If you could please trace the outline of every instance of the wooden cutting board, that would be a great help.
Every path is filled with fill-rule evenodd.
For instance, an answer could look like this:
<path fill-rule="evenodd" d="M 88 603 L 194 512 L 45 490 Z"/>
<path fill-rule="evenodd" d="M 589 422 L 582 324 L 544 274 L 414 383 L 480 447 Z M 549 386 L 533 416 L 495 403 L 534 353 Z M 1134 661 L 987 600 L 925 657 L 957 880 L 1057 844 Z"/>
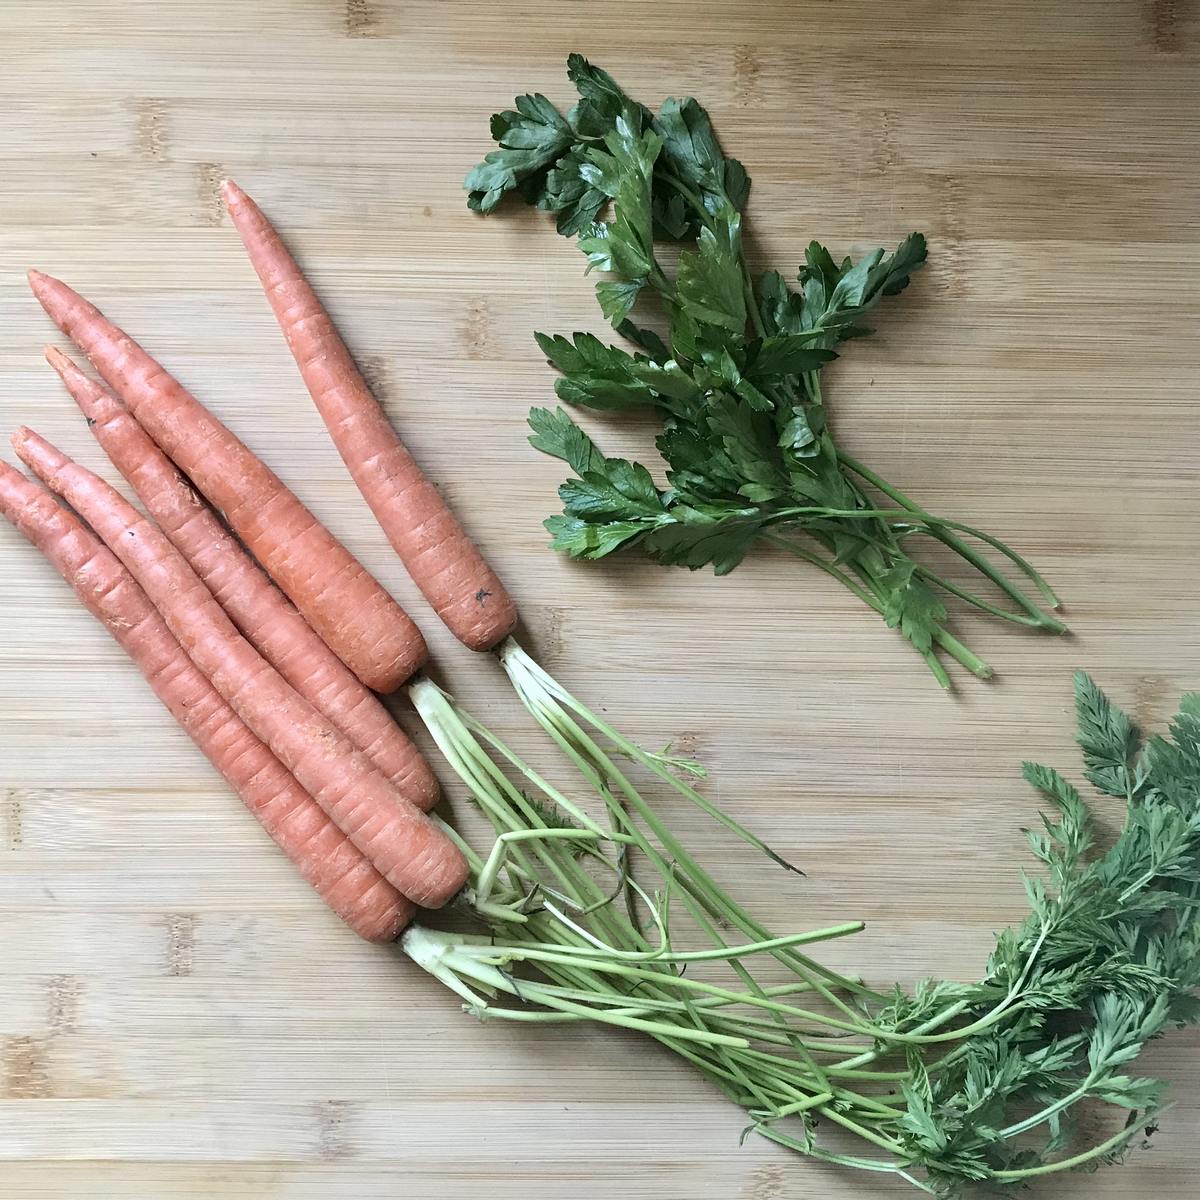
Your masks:
<path fill-rule="evenodd" d="M 1022 827 L 1037 809 L 1017 770 L 1027 756 L 1074 770 L 1069 673 L 1085 666 L 1149 727 L 1163 723 L 1181 690 L 1200 686 L 1200 412 L 1197 383 L 1200 26 L 1188 0 L 956 3 L 385 3 L 381 0 L 170 3 L 8 0 L 0 15 L 0 428 L 26 422 L 115 479 L 40 355 L 52 331 L 22 282 L 29 265 L 66 277 L 135 333 L 270 462 L 423 624 L 443 680 L 535 761 L 547 760 L 493 663 L 452 644 L 405 577 L 328 443 L 216 196 L 226 172 L 252 191 L 291 240 L 407 440 L 520 597 L 531 643 L 551 670 L 648 745 L 673 741 L 712 768 L 711 794 L 809 871 L 797 882 L 741 854 L 717 860 L 739 894 L 779 928 L 864 917 L 853 965 L 877 981 L 978 972 L 995 930 L 1021 915 Z M 0 1189 L 7 1200 L 315 1200 L 330 1197 L 561 1200 L 904 1196 L 905 1186 L 834 1172 L 738 1135 L 744 1118 L 653 1047 L 604 1032 L 481 1026 L 393 951 L 359 944 L 315 901 L 58 578 L 6 524 L 0 526 Z M 753 255 L 789 271 L 811 236 L 854 252 L 919 229 L 930 235 L 930 268 L 834 370 L 830 411 L 846 444 L 932 508 L 990 529 L 1030 555 L 1062 590 L 1074 636 L 1054 640 L 971 620 L 960 627 L 1000 674 L 943 696 L 906 646 L 835 585 L 801 564 L 762 552 L 725 580 L 625 561 L 576 567 L 548 553 L 539 521 L 553 510 L 560 468 L 525 445 L 524 410 L 551 398 L 551 378 L 530 333 L 601 328 L 578 253 L 533 212 L 482 221 L 465 212 L 459 180 L 487 147 L 487 116 L 525 89 L 568 100 L 563 61 L 581 49 L 646 101 L 695 91 L 756 181 L 750 216 Z M 1178 1099 L 1150 1151 L 1119 1172 L 1050 1181 L 1041 1196 L 1193 1198 L 1200 1159 L 1200 1038 L 1183 1033 L 1147 1055 Z M 590 420 L 609 452 L 649 452 L 650 428 Z"/>

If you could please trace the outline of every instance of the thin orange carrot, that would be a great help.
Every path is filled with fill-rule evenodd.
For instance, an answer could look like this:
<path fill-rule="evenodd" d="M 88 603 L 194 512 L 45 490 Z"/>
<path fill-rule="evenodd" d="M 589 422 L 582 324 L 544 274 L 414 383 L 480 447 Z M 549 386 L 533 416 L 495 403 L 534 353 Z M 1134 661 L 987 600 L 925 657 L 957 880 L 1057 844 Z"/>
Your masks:
<path fill-rule="evenodd" d="M 137 494 L 149 514 L 186 559 L 244 635 L 303 697 L 328 717 L 413 803 L 426 811 L 436 803 L 440 792 L 432 770 L 377 697 L 364 686 L 310 627 L 298 611 L 271 582 L 123 405 L 106 389 L 83 374 L 67 356 L 49 346 L 45 354 L 88 421 L 91 431 Z"/>
<path fill-rule="evenodd" d="M 186 652 L 238 715 L 273 751 L 309 793 L 394 887 L 420 905 L 437 908 L 462 888 L 468 866 L 455 844 L 433 821 L 403 797 L 353 744 L 324 716 L 295 691 L 245 639 L 166 536 L 108 484 L 67 457 L 32 431 L 21 427 L 12 439 L 19 457 L 82 516 L 123 563 L 146 592 Z"/>
<path fill-rule="evenodd" d="M 329 316 L 279 236 L 252 199 L 228 179 L 222 186 L 222 195 L 310 393 L 347 468 L 411 576 L 445 624 L 468 647 L 482 651 L 497 645 L 517 624 L 515 603 L 431 482 L 409 453 L 371 392 Z"/>
<path fill-rule="evenodd" d="M 48 314 L 88 357 L 141 424 L 212 503 L 317 632 L 366 685 L 384 693 L 394 690 L 426 661 L 427 651 L 422 635 L 401 607 L 270 469 L 138 345 L 68 286 L 37 271 L 29 272 L 30 286 Z"/>
<path fill-rule="evenodd" d="M 116 557 L 71 513 L 63 509 L 48 492 L 0 460 L 0 511 L 50 562 L 128 654 L 164 705 L 323 899 L 360 936 L 375 942 L 393 941 L 413 915 L 414 905 L 395 890 L 337 827 L 281 763 L 228 706 L 184 652 L 149 599 Z"/>

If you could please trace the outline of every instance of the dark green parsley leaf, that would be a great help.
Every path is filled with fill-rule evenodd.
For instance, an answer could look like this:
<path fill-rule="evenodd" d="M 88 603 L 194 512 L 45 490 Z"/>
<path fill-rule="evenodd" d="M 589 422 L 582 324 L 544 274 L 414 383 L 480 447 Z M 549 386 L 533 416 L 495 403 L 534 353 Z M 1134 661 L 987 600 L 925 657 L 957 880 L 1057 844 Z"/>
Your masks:
<path fill-rule="evenodd" d="M 946 617 L 945 607 L 931 590 L 915 573 L 916 564 L 909 560 L 898 563 L 878 577 L 881 585 L 886 591 L 884 619 L 889 627 L 897 628 L 921 653 L 931 651 L 933 634 Z"/>
<path fill-rule="evenodd" d="M 534 447 L 567 463 L 576 474 L 580 475 L 603 468 L 604 457 L 591 439 L 561 408 L 553 410 L 534 408 L 529 413 L 528 422 L 533 432 L 529 440 Z"/>
<path fill-rule="evenodd" d="M 794 456 L 802 458 L 815 456 L 819 451 L 816 432 L 812 427 L 809 417 L 803 406 L 796 406 L 791 409 L 791 415 L 787 416 L 779 433 L 777 445 Z"/>
<path fill-rule="evenodd" d="M 652 330 L 642 327 L 627 319 L 616 326 L 616 332 L 642 349 L 655 363 L 664 364 L 671 358 L 670 350 L 659 335 Z"/>
<path fill-rule="evenodd" d="M 756 340 L 748 346 L 746 372 L 751 378 L 763 379 L 802 374 L 819 369 L 827 362 L 838 356 L 834 351 L 812 345 L 820 336 L 819 331 L 807 331 L 803 333 L 775 335 Z"/>
<path fill-rule="evenodd" d="M 653 198 L 653 221 L 655 237 L 660 240 L 669 241 L 683 241 L 695 233 L 695 222 L 689 217 L 686 205 L 682 197 L 678 193 L 666 192 L 656 192 Z"/>
<path fill-rule="evenodd" d="M 615 326 L 620 324 L 627 318 L 644 286 L 644 282 L 640 280 L 611 280 L 598 282 L 595 286 L 595 292 L 603 315 Z"/>
<path fill-rule="evenodd" d="M 912 275 L 926 260 L 926 244 L 921 234 L 913 234 L 904 240 L 893 255 L 885 257 L 883 249 L 872 250 L 855 264 L 849 257 L 837 265 L 826 248 L 815 242 L 810 243 L 805 254 L 805 264 L 799 275 L 802 293 L 799 315 L 799 329 L 820 331 L 829 344 L 868 333 L 859 321 L 860 316 L 882 298 L 903 291 Z M 773 280 L 765 296 L 769 309 L 779 328 L 786 329 L 793 318 L 793 302 Z"/>
<path fill-rule="evenodd" d="M 763 523 L 762 515 L 755 509 L 729 510 L 722 515 L 677 505 L 672 508 L 673 522 L 659 526 L 647 536 L 643 544 L 652 557 L 666 564 L 685 566 L 692 570 L 711 565 L 716 575 L 725 575 L 740 564 L 761 530 Z"/>
<path fill-rule="evenodd" d="M 672 318 L 672 345 L 677 356 L 692 362 L 709 361 L 714 356 L 740 347 L 744 341 L 747 316 L 740 259 L 740 216 L 728 206 L 714 219 L 714 225 L 701 230 L 696 250 L 681 253 L 673 298 L 670 303 Z"/>
<path fill-rule="evenodd" d="M 607 72 L 593 65 L 584 56 L 573 52 L 567 59 L 567 75 L 583 99 L 573 112 L 574 121 L 581 134 L 588 136 L 604 136 L 620 115 L 641 126 L 649 124 L 650 114 L 644 107 L 631 100 Z"/>
<path fill-rule="evenodd" d="M 560 398 L 569 403 L 600 409 L 620 409 L 652 406 L 657 397 L 635 374 L 636 362 L 632 356 L 616 347 L 606 345 L 591 334 L 576 333 L 572 342 L 561 336 L 552 336 L 535 334 L 539 345 L 548 358 L 564 375 L 556 381 L 555 389 Z"/>
<path fill-rule="evenodd" d="M 703 229 L 699 237 L 696 251 L 685 252 L 681 255 L 676 286 L 675 301 L 682 315 L 703 326 L 713 326 L 732 334 L 739 341 L 743 338 L 746 325 L 746 312 L 740 263 L 740 216 L 731 208 L 725 208 L 717 217 L 715 227 Z M 719 344 L 730 344 L 728 338 Z"/>
<path fill-rule="evenodd" d="M 585 471 L 580 478 L 567 480 L 558 488 L 566 513 L 592 522 L 644 518 L 658 519 L 664 512 L 664 505 L 649 473 L 642 465 L 623 459 L 606 459 L 603 467 Z"/>
<path fill-rule="evenodd" d="M 792 289 L 777 271 L 766 271 L 759 278 L 755 289 L 761 319 L 767 336 L 806 334 L 806 345 L 816 340 L 817 335 L 803 324 L 803 301 L 800 293 Z"/>
<path fill-rule="evenodd" d="M 770 417 L 758 411 L 751 405 L 730 397 L 725 397 L 713 404 L 707 415 L 708 428 L 718 436 L 736 475 L 746 481 L 738 490 L 741 495 L 757 503 L 774 499 L 786 493 L 787 482 L 778 453 L 777 440 L 774 424 Z"/>
<path fill-rule="evenodd" d="M 651 191 L 654 164 L 662 143 L 652 130 L 639 135 L 622 117 L 618 117 L 613 130 L 604 139 L 605 150 L 593 147 L 586 154 L 595 171 L 592 185 L 613 190 L 613 220 L 593 223 L 579 239 L 579 247 L 588 258 L 588 271 L 596 269 L 616 275 L 616 279 L 599 283 L 595 289 L 605 316 L 616 326 L 627 317 L 642 288 L 657 269 L 654 251 Z"/>
<path fill-rule="evenodd" d="M 556 213 L 556 225 L 558 232 L 564 236 L 573 237 L 580 235 L 594 223 L 610 198 L 606 192 L 593 185 L 585 176 L 592 165 L 588 162 L 585 151 L 576 147 L 557 161 L 547 174 L 543 193 L 535 199 L 536 206 Z"/>
<path fill-rule="evenodd" d="M 707 114 L 693 98 L 666 99 L 655 119 L 654 126 L 663 138 L 665 165 L 683 183 L 701 192 L 706 209 L 715 214 L 727 203 L 740 212 L 749 194 L 750 181 L 741 163 L 723 156 Z"/>
<path fill-rule="evenodd" d="M 485 213 L 492 210 L 505 193 L 528 181 L 536 183 L 529 198 L 536 199 L 542 189 L 536 185 L 547 170 L 572 144 L 574 136 L 570 126 L 553 105 L 541 94 L 518 96 L 515 111 L 507 110 L 493 116 L 491 131 L 500 148 L 490 153 L 468 175 L 464 185 L 469 192 L 468 203 L 471 208 Z"/>
<path fill-rule="evenodd" d="M 555 383 L 558 396 L 569 403 L 602 409 L 617 409 L 658 405 L 672 411 L 687 411 L 699 401 L 699 390 L 693 379 L 674 361 L 657 362 L 643 356 L 632 355 L 618 347 L 605 344 L 591 334 L 576 333 L 572 341 L 560 336 L 534 334 L 547 357 L 564 375 Z"/>
<path fill-rule="evenodd" d="M 619 549 L 634 545 L 645 536 L 651 526 L 639 521 L 612 521 L 604 523 L 592 523 L 564 514 L 547 518 L 543 525 L 552 536 L 551 549 L 566 553 L 572 558 L 599 559 Z"/>

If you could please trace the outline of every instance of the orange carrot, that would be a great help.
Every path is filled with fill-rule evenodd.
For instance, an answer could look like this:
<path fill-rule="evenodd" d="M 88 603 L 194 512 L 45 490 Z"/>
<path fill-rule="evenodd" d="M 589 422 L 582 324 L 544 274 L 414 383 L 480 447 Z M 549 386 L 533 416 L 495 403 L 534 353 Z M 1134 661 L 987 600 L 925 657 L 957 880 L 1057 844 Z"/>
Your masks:
<path fill-rule="evenodd" d="M 415 805 L 428 811 L 438 800 L 438 782 L 424 759 L 380 702 L 321 640 L 295 608 L 270 581 L 127 410 L 110 392 L 83 374 L 67 356 L 49 346 L 45 355 L 88 420 L 92 433 L 133 488 L 150 515 L 186 559 L 244 635 L 303 697 L 328 717 Z"/>
<path fill-rule="evenodd" d="M 448 628 L 469 648 L 482 651 L 494 646 L 514 629 L 518 617 L 513 601 L 433 485 L 408 452 L 375 399 L 327 313 L 280 238 L 251 198 L 228 179 L 222 186 L 223 199 L 261 281 L 307 387 L 346 466 L 408 572 Z"/>
<path fill-rule="evenodd" d="M 399 605 L 265 464 L 141 348 L 93 306 L 60 281 L 33 270 L 28 275 L 34 293 L 55 323 L 76 343 L 155 441 L 199 487 L 317 632 L 366 685 L 384 693 L 394 690 L 426 661 L 427 651 L 421 634 Z"/>
<path fill-rule="evenodd" d="M 400 794 L 355 746 L 324 716 L 295 691 L 245 639 L 165 535 L 105 482 L 75 463 L 31 430 L 20 428 L 12 439 L 17 453 L 52 489 L 69 502 L 125 565 L 161 613 L 172 633 L 220 694 L 393 886 L 418 904 L 437 908 L 455 894 L 466 880 L 467 862 L 446 833 Z"/>
<path fill-rule="evenodd" d="M 393 940 L 412 917 L 414 908 L 368 862 L 264 744 L 242 722 L 190 660 L 140 587 L 112 553 L 72 514 L 60 507 L 49 493 L 0 460 L 0 511 L 50 562 L 129 655 L 161 701 L 327 904 L 362 937 L 379 943 Z"/>

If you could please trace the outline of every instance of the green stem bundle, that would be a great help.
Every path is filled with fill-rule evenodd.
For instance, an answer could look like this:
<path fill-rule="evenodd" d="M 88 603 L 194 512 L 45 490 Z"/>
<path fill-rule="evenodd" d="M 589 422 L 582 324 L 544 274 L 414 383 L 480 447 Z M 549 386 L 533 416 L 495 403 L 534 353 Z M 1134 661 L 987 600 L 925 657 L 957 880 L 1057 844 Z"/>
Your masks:
<path fill-rule="evenodd" d="M 856 920 L 784 936 L 773 934 L 730 897 L 679 839 L 633 777 L 642 774 L 786 869 L 786 860 L 705 797 L 661 756 L 644 750 L 575 698 L 510 639 L 499 650 L 500 661 L 525 708 L 558 749 L 583 789 L 554 785 L 426 678 L 409 688 L 416 709 L 497 835 L 488 853 L 471 853 L 472 875 L 461 902 L 483 926 L 479 933 L 448 933 L 417 924 L 401 939 L 408 956 L 458 994 L 474 1016 L 529 1024 L 591 1021 L 644 1033 L 689 1061 L 749 1116 L 750 1129 L 799 1152 L 850 1167 L 892 1173 L 931 1195 L 954 1196 L 971 1181 L 1009 1182 L 1114 1158 L 1135 1140 L 1159 1104 L 1159 1085 L 1122 1073 L 1133 1056 L 1171 1020 L 1193 1019 L 1188 995 L 1200 979 L 1194 872 L 1200 871 L 1200 738 L 1200 701 L 1190 697 L 1172 729 L 1174 740 L 1154 739 L 1144 750 L 1133 727 L 1083 676 L 1076 682 L 1081 737 L 1090 780 L 1129 805 L 1125 830 L 1109 853 L 1091 861 L 1087 811 L 1075 790 L 1053 771 L 1029 766 L 1026 775 L 1058 811 L 1031 843 L 1054 879 L 1057 895 L 1030 881 L 1031 915 L 1020 928 L 1001 933 L 984 979 L 974 985 L 927 981 L 911 992 L 876 988 L 821 961 L 821 946 L 861 931 Z M 1105 1103 L 1130 1113 L 1126 1126 L 1082 1148 L 1072 1134 L 1072 1115 L 1083 1104 Z M 858 1153 L 827 1145 L 821 1131 L 835 1125 L 864 1144 Z"/>

